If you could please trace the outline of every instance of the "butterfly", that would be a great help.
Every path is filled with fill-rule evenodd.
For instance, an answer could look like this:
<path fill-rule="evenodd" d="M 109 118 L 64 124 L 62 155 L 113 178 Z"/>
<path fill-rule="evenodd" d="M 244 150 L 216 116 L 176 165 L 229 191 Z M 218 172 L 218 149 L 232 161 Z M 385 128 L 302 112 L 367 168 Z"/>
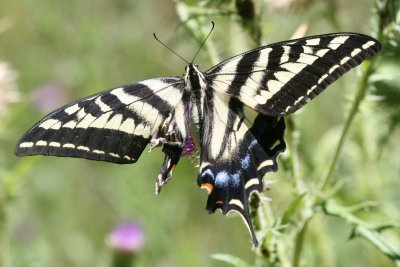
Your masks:
<path fill-rule="evenodd" d="M 182 155 L 190 154 L 194 149 L 192 132 L 198 135 L 199 174 L 197 184 L 208 192 L 206 210 L 211 213 L 220 208 L 224 214 L 234 211 L 240 214 L 250 232 L 254 245 L 258 244 L 249 211 L 249 197 L 254 191 L 263 191 L 263 178 L 266 173 L 277 170 L 277 156 L 286 149 L 284 138 L 285 123 L 283 117 L 296 111 L 319 94 L 329 85 L 349 70 L 375 55 L 382 48 L 378 41 L 366 35 L 354 33 L 333 33 L 302 38 L 266 45 L 230 58 L 203 72 L 193 62 L 187 64 L 184 77 L 159 77 L 131 83 L 83 98 L 59 108 L 36 123 L 20 140 L 15 149 L 16 156 L 40 155 L 83 158 L 122 164 L 135 163 L 149 143 L 151 149 L 160 146 L 165 154 L 164 161 L 156 181 L 156 193 L 160 192 L 162 186 L 171 179 L 173 171 Z"/>

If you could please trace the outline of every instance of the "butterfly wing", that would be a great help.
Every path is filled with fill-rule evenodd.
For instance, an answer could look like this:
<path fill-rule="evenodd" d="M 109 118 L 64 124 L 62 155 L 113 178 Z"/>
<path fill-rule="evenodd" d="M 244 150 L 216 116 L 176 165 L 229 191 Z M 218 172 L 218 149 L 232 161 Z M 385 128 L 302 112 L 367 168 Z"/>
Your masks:
<path fill-rule="evenodd" d="M 283 118 L 267 116 L 260 113 L 253 118 L 246 115 L 243 103 L 233 97 L 214 91 L 214 95 L 210 93 L 205 98 L 205 114 L 203 142 L 200 157 L 201 161 L 198 182 L 199 187 L 206 188 L 209 194 L 206 209 L 211 214 L 217 209 L 221 209 L 224 215 L 234 210 L 241 215 L 252 236 L 254 244 L 257 245 L 257 240 L 251 222 L 248 201 L 250 194 L 254 191 L 263 191 L 262 180 L 267 171 L 277 171 L 277 157 L 279 153 L 285 150 L 285 143 L 283 137 L 285 126 Z"/>
<path fill-rule="evenodd" d="M 211 213 L 220 208 L 224 214 L 235 211 L 240 213 L 249 229 L 256 246 L 257 242 L 252 226 L 248 203 L 250 193 L 263 190 L 262 179 L 267 172 L 277 170 L 277 157 L 286 147 L 283 138 L 285 126 L 282 116 L 294 112 L 325 89 L 330 84 L 350 69 L 356 66 L 379 51 L 382 46 L 374 39 L 364 35 L 348 33 L 340 33 L 309 37 L 268 45 L 242 54 L 222 62 L 205 73 L 208 88 L 204 103 L 204 132 L 201 156 L 200 173 L 198 179 L 198 185 L 208 190 L 209 195 L 206 209 Z M 246 106 L 259 112 L 253 120 L 249 119 L 244 112 Z"/>
<path fill-rule="evenodd" d="M 49 114 L 37 123 L 21 138 L 15 149 L 15 154 L 19 156 L 36 155 L 47 155 L 67 157 L 76 157 L 124 164 L 136 162 L 149 141 L 182 98 L 184 82 L 181 78 L 157 78 L 129 84 L 87 97 L 67 105 Z"/>
<path fill-rule="evenodd" d="M 244 104 L 264 114 L 274 116 L 281 116 L 293 113 L 324 90 L 330 84 L 336 80 L 346 72 L 377 53 L 381 48 L 379 42 L 373 38 L 365 35 L 353 33 L 336 33 L 314 36 L 272 44 L 255 49 L 222 62 L 206 72 L 207 75 L 212 82 L 212 87 L 216 90 L 239 99 Z"/>

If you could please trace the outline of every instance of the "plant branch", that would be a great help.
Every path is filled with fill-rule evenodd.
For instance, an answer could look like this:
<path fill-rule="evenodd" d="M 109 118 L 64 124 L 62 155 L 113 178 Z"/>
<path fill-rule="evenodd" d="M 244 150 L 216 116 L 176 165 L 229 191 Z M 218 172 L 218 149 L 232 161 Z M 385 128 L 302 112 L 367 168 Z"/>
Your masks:
<path fill-rule="evenodd" d="M 302 250 L 303 248 L 305 233 L 306 233 L 309 220 L 309 218 L 305 220 L 305 221 L 301 227 L 300 231 L 298 232 L 297 233 L 295 239 L 293 255 L 292 262 L 292 267 L 298 267 L 300 263 Z"/>
<path fill-rule="evenodd" d="M 332 160 L 328 171 L 325 177 L 322 179 L 320 187 L 319 187 L 321 191 L 325 191 L 331 183 L 332 177 L 336 167 L 343 148 L 344 143 L 350 128 L 353 122 L 358 110 L 360 105 L 366 94 L 368 86 L 368 80 L 373 71 L 373 59 L 364 63 L 364 70 L 353 102 L 349 113 L 344 126 L 339 140 L 335 150 L 334 155 Z"/>
<path fill-rule="evenodd" d="M 328 171 L 325 177 L 321 181 L 319 188 L 321 192 L 326 191 L 331 183 L 333 174 L 342 151 L 345 140 L 356 115 L 360 105 L 366 94 L 368 87 L 368 80 L 373 71 L 373 66 L 374 60 L 371 60 L 364 63 L 364 67 L 361 78 L 352 105 L 345 123 L 339 140 L 335 150 L 334 155 L 332 160 Z M 293 257 L 293 267 L 298 267 L 300 262 L 300 257 L 302 250 L 303 246 L 303 242 L 308 223 L 311 217 L 307 217 L 301 228 L 297 233 L 295 239 L 295 243 Z M 315 197 L 311 202 L 311 207 L 315 206 L 320 199 Z"/>

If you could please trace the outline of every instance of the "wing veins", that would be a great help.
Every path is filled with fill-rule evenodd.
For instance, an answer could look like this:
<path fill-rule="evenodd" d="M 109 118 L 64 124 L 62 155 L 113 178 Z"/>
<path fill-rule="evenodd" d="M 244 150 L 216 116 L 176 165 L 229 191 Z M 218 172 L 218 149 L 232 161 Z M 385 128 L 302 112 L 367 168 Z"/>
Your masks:
<path fill-rule="evenodd" d="M 171 84 L 164 87 L 154 92 L 143 97 L 128 104 L 124 104 L 117 108 L 112 109 L 108 110 L 110 111 L 102 112 L 102 114 L 106 114 L 108 113 L 117 111 L 122 109 L 133 104 L 134 103 L 141 101 L 143 102 L 141 111 L 137 114 L 140 116 L 144 118 L 145 117 L 141 116 L 143 108 L 145 103 L 142 100 L 146 99 L 166 89 L 170 88 L 170 87 L 180 83 L 181 82 L 178 82 Z M 91 113 L 88 113 L 78 121 L 77 120 L 77 124 L 83 120 L 86 116 L 90 114 Z M 146 126 L 151 125 L 151 122 L 146 120 L 145 119 Z M 84 106 L 82 107 L 74 113 L 75 115 L 76 114 L 83 109 L 84 109 Z M 89 127 L 97 120 L 94 120 L 94 121 L 90 123 L 88 127 Z M 158 116 L 161 114 L 157 114 L 157 116 L 155 119 L 156 122 L 158 118 Z M 169 98 L 172 94 L 169 94 L 168 97 Z M 52 125 L 52 126 L 56 124 L 57 122 Z M 99 94 L 96 98 L 100 96 Z M 67 116 L 72 116 L 73 114 L 70 115 Z M 120 125 L 118 129 L 122 126 Z M 114 90 L 113 88 L 111 91 Z M 104 128 L 105 127 L 101 128 L 104 129 Z"/>

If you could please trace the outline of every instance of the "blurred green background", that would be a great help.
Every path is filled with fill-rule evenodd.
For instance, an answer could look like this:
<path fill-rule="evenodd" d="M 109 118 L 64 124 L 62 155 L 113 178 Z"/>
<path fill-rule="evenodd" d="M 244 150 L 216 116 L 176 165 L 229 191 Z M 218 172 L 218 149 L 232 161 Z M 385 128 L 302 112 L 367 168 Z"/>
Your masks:
<path fill-rule="evenodd" d="M 79 159 L 44 157 L 16 158 L 13 153 L 14 146 L 25 131 L 48 112 L 70 101 L 129 82 L 160 76 L 178 76 L 183 73 L 185 64 L 154 40 L 152 33 L 156 32 L 159 38 L 184 57 L 190 60 L 198 48 L 198 44 L 176 14 L 176 2 L 161 0 L 133 1 L 77 0 L 63 1 L 1 0 L 0 5 L 0 62 L 9 62 L 1 71 L 8 75 L 0 85 L 0 162 L 1 255 L 0 265 L 9 266 L 109 266 L 112 252 L 106 243 L 107 236 L 118 223 L 134 221 L 142 225 L 146 242 L 134 261 L 136 266 L 172 267 L 177 266 L 228 266 L 211 258 L 211 254 L 222 253 L 232 254 L 251 263 L 257 257 L 252 250 L 248 232 L 238 216 L 207 215 L 204 210 L 207 194 L 196 187 L 197 172 L 190 158 L 183 158 L 175 171 L 173 179 L 158 196 L 154 196 L 154 183 L 163 159 L 161 151 L 145 152 L 136 165 L 116 165 Z M 335 177 L 346 181 L 337 198 L 340 203 L 349 205 L 368 200 L 376 201 L 379 205 L 373 212 L 365 211 L 360 214 L 363 219 L 379 222 L 400 222 L 400 156 L 399 131 L 394 129 L 389 136 L 387 112 L 376 104 L 377 96 L 369 95 L 363 103 L 343 152 Z M 261 21 L 264 44 L 289 39 L 302 23 L 308 26 L 307 35 L 339 31 L 351 31 L 371 34 L 373 27 L 372 12 L 374 1 L 354 0 L 347 1 L 263 1 L 263 15 Z M 300 176 L 308 183 L 315 184 L 326 171 L 341 130 L 350 101 L 358 84 L 357 69 L 352 71 L 297 114 L 295 119 L 299 129 Z M 306 238 L 304 266 L 394 266 L 391 262 L 370 244 L 361 239 L 348 240 L 352 228 L 334 217 L 317 216 L 312 222 L 311 231 Z M 255 47 L 252 42 L 229 15 L 212 15 L 204 18 L 206 28 L 213 19 L 217 26 L 211 38 L 221 59 Z M 277 217 L 281 216 L 294 193 L 293 178 L 283 163 L 279 172 L 266 176 L 275 182 L 267 195 L 272 198 L 271 209 Z M 204 49 L 196 61 L 204 71 L 213 65 Z M 399 229 L 386 234 L 384 238 L 399 250 Z M 213 1 L 193 1 L 186 2 L 200 9 Z M 217 4 L 231 1 L 215 1 L 214 11 L 219 9 Z"/>

